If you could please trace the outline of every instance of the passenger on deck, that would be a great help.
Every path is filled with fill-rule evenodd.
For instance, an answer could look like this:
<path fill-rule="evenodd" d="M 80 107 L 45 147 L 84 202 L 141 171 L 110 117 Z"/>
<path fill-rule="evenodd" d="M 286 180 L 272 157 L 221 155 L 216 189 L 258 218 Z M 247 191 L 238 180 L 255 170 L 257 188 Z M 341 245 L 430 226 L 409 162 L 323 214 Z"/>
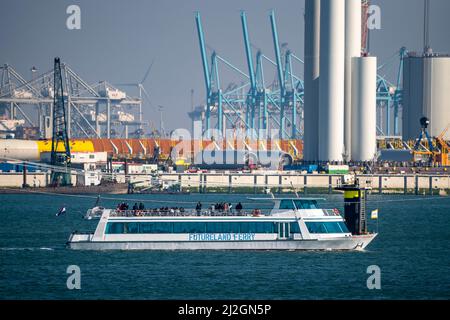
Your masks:
<path fill-rule="evenodd" d="M 136 202 L 135 204 L 134 204 L 132 209 L 134 210 L 132 211 L 137 211 L 138 210 L 138 206 Z"/>
<path fill-rule="evenodd" d="M 241 203 L 240 201 L 236 206 L 236 211 L 237 209 L 238 214 L 240 214 L 243 208 L 242 204 Z"/>
<path fill-rule="evenodd" d="M 200 216 L 201 210 L 202 209 L 202 205 L 200 201 L 199 201 L 196 206 L 196 211 L 198 216 Z"/>
<path fill-rule="evenodd" d="M 260 216 L 261 214 L 262 213 L 260 209 L 255 209 L 253 214 L 255 215 L 253 216 Z"/>
<path fill-rule="evenodd" d="M 143 203 L 141 202 L 140 201 L 138 208 L 140 210 L 145 210 L 145 207 Z"/>

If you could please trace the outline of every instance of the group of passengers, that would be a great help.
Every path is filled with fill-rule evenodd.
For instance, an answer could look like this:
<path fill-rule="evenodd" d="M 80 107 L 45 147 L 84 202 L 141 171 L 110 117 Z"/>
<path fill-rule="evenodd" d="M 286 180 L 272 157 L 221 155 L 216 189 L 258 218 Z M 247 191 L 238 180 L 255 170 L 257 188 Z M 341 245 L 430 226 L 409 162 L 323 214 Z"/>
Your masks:
<path fill-rule="evenodd" d="M 142 202 L 134 204 L 131 210 L 133 216 L 159 215 L 157 216 L 166 215 L 182 215 L 185 213 L 185 209 L 182 207 L 165 207 L 150 209 L 147 210 Z M 226 202 L 219 202 L 211 205 L 208 209 L 209 214 L 233 214 L 233 204 Z M 124 202 L 117 205 L 117 211 L 129 211 L 129 205 Z M 243 206 L 240 201 L 235 208 L 236 214 L 239 215 L 243 212 Z M 202 210 L 202 203 L 199 201 L 196 206 L 195 210 L 200 217 Z M 253 214 L 261 214 L 260 209 L 259 212 L 253 212 Z"/>
<path fill-rule="evenodd" d="M 186 210 L 182 207 L 170 207 L 172 208 L 166 207 L 162 207 L 160 208 L 152 209 L 151 212 L 155 215 L 159 215 L 176 214 L 174 215 L 183 214 L 185 211 Z"/>
<path fill-rule="evenodd" d="M 223 202 L 218 202 L 220 203 L 212 204 L 210 208 L 211 210 L 211 212 L 223 212 L 227 213 L 228 212 L 232 212 L 232 210 L 233 208 L 231 203 Z"/>
<path fill-rule="evenodd" d="M 121 203 L 119 203 L 117 207 L 117 210 L 122 211 L 127 211 L 129 209 L 129 205 L 127 203 L 123 202 Z"/>
<path fill-rule="evenodd" d="M 146 209 L 143 203 L 135 203 L 130 211 L 132 212 L 127 212 L 127 215 L 140 216 L 146 216 L 150 215 L 152 216 L 159 215 L 157 216 L 166 215 L 182 215 L 185 213 L 185 209 L 182 207 L 163 207 L 150 209 Z M 120 203 L 117 207 L 117 211 L 129 211 L 129 207 L 127 203 Z"/>
<path fill-rule="evenodd" d="M 252 211 L 252 215 L 256 217 L 260 216 L 262 215 L 262 211 L 259 209 L 255 209 Z"/>
<path fill-rule="evenodd" d="M 129 210 L 129 206 L 128 203 L 122 202 L 123 203 L 119 203 L 116 209 L 119 211 L 127 211 Z M 141 201 L 139 204 L 137 203 L 134 204 L 132 208 L 133 211 L 141 211 L 145 210 L 145 207 L 143 203 Z"/>
<path fill-rule="evenodd" d="M 219 203 L 213 204 L 208 208 L 210 213 L 212 214 L 219 213 L 224 214 L 222 213 L 229 214 L 233 214 L 233 206 L 231 203 L 225 202 L 221 202 Z M 195 209 L 197 213 L 197 215 L 201 215 L 202 207 L 202 203 L 199 201 L 197 204 Z M 237 214 L 241 213 L 243 209 L 243 205 L 240 201 L 235 207 Z"/>
<path fill-rule="evenodd" d="M 145 210 L 145 207 L 143 203 L 141 202 L 140 201 L 139 206 L 136 202 L 133 206 L 133 210 L 132 208 L 133 211 L 139 211 L 137 210 L 141 211 Z"/>

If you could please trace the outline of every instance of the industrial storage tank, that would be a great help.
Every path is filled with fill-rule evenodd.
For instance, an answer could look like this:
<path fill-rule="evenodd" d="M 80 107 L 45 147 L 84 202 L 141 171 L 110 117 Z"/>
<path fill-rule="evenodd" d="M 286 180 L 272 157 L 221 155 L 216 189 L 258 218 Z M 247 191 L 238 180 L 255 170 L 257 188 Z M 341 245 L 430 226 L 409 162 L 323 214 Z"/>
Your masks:
<path fill-rule="evenodd" d="M 428 54 L 430 55 L 417 55 L 411 54 L 405 58 L 403 78 L 404 83 L 403 104 L 403 137 L 405 140 L 416 139 L 419 135 L 421 129 L 420 120 L 424 116 L 430 119 L 430 124 L 429 131 L 430 135 L 436 137 L 440 135 L 450 123 L 450 55 Z M 447 132 L 443 139 L 450 140 L 450 132 Z"/>
<path fill-rule="evenodd" d="M 337 0 L 329 0 L 325 1 L 321 1 L 320 7 L 321 11 L 320 42 L 320 71 L 319 88 L 320 92 L 319 103 L 319 160 L 324 161 L 331 161 L 342 162 L 344 151 L 344 88 L 345 66 L 345 1 Z"/>
<path fill-rule="evenodd" d="M 351 139 L 352 147 L 352 160 L 362 162 L 375 160 L 377 150 L 376 114 L 376 97 L 377 75 L 377 57 L 356 57 L 352 59 L 352 112 L 352 135 Z"/>
<path fill-rule="evenodd" d="M 346 9 L 345 16 L 346 14 L 345 37 L 345 80 L 344 119 L 344 135 L 345 157 L 346 161 L 352 159 L 352 116 L 353 112 L 352 107 L 352 78 L 353 58 L 357 57 L 361 57 L 361 42 L 362 32 L 361 28 L 362 20 L 361 0 L 346 0 Z"/>
<path fill-rule="evenodd" d="M 49 153 L 52 149 L 52 140 L 31 140 L 9 139 L 0 139 L 0 159 L 11 160 L 34 161 L 41 161 L 41 153 Z M 89 152 L 91 153 L 95 152 L 92 141 L 88 140 L 70 140 L 69 145 L 72 153 L 84 153 Z M 57 151 L 61 152 L 64 151 L 64 145 L 59 143 Z"/>
<path fill-rule="evenodd" d="M 305 58 L 304 69 L 304 144 L 304 160 L 309 161 L 317 161 L 319 158 L 319 89 L 320 63 L 320 0 L 305 0 L 305 39 L 304 54 Z"/>
<path fill-rule="evenodd" d="M 36 161 L 40 160 L 40 152 L 36 141 L 27 140 L 9 139 L 0 139 L 0 160 L 21 160 Z"/>

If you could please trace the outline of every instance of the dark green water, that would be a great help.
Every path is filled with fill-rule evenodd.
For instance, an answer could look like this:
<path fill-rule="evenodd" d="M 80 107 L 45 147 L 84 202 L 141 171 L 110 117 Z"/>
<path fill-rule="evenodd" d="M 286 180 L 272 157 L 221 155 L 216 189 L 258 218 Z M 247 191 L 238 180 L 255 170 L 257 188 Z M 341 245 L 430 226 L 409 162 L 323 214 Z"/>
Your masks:
<path fill-rule="evenodd" d="M 19 194 L 15 195 L 0 195 L 0 299 L 7 299 L 450 299 L 450 198 L 416 198 L 372 196 L 368 210 L 380 208 L 379 236 L 365 252 L 346 253 L 288 252 L 92 252 L 71 251 L 65 248 L 65 243 L 72 231 L 92 230 L 97 222 L 81 220 L 81 215 L 94 204 L 92 199 L 60 196 Z M 234 203 L 245 200 L 245 196 L 213 195 L 169 196 L 141 195 L 126 197 L 142 199 L 165 201 L 187 201 L 209 203 L 226 200 Z M 66 286 L 66 268 L 70 265 L 78 265 L 81 269 L 81 290 L 68 290 Z M 381 269 L 381 290 L 367 290 L 367 266 L 378 265 Z M 342 208 L 342 196 L 329 196 L 324 206 Z M 54 215 L 64 203 L 67 207 L 67 214 L 59 217 Z M 115 206 L 116 201 L 105 201 L 104 206 Z M 371 229 L 377 228 L 371 221 Z"/>

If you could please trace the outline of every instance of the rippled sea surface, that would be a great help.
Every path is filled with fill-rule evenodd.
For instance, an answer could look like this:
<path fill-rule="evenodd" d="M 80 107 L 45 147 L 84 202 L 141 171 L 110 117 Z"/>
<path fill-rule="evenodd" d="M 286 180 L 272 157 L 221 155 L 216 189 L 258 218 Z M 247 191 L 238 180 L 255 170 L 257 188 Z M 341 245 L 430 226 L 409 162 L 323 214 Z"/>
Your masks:
<path fill-rule="evenodd" d="M 328 252 L 238 252 L 231 251 L 195 252 L 178 251 L 102 252 L 72 251 L 64 247 L 71 231 L 89 231 L 95 229 L 96 221 L 83 221 L 82 216 L 88 208 L 92 207 L 95 199 L 83 196 L 75 197 L 52 195 L 19 194 L 0 196 L 0 299 L 364 299 L 450 299 L 450 198 L 422 198 L 399 196 L 371 196 L 368 211 L 379 207 L 380 211 L 378 224 L 371 220 L 370 227 L 373 231 L 378 228 L 380 235 L 365 252 L 340 253 Z M 193 207 L 199 199 L 205 204 L 226 200 L 234 204 L 238 201 L 249 202 L 245 195 L 158 195 L 104 196 L 110 198 L 146 199 L 146 207 L 167 205 L 176 206 L 175 202 L 186 207 Z M 78 265 L 81 270 L 81 290 L 68 290 L 66 284 L 67 276 L 66 270 L 69 265 Z M 367 268 L 374 264 L 381 268 L 381 290 L 368 290 L 366 282 L 368 277 Z M 324 208 L 342 207 L 342 195 L 325 196 Z M 115 206 L 118 201 L 107 198 L 101 203 L 106 206 Z M 63 204 L 67 209 L 67 213 L 59 217 L 54 216 Z"/>

